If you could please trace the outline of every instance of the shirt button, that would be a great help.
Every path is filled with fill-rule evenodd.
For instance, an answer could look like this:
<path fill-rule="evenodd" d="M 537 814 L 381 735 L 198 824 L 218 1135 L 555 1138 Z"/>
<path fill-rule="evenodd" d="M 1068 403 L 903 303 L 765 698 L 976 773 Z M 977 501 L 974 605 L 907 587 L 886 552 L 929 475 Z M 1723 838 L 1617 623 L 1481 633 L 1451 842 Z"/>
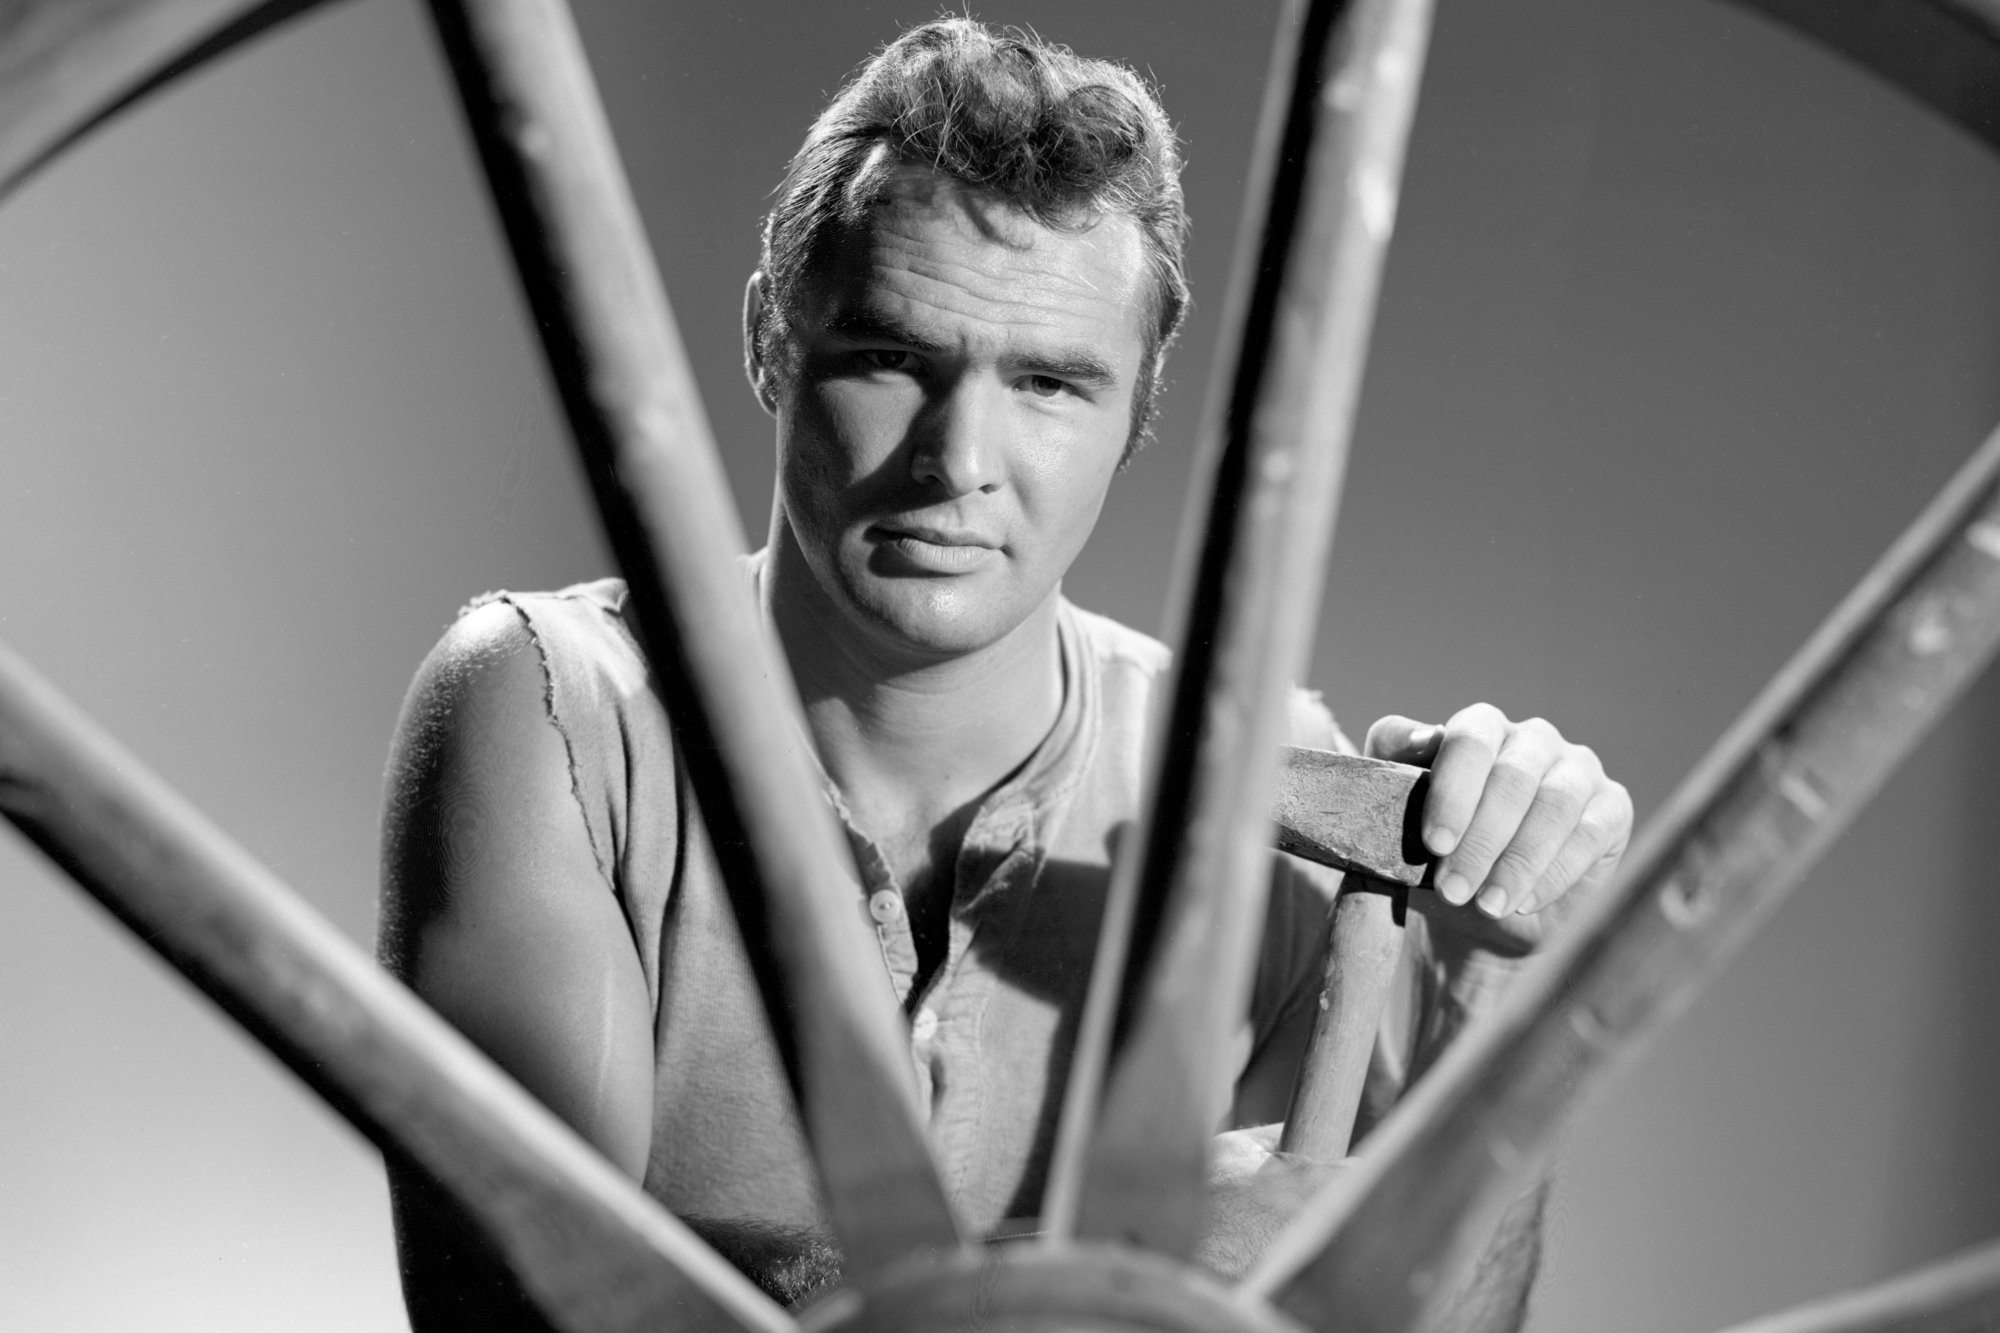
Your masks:
<path fill-rule="evenodd" d="M 900 894 L 892 890 L 882 890 L 871 895 L 868 905 L 871 916 L 878 924 L 888 924 L 897 920 L 903 915 L 903 904 Z"/>
<path fill-rule="evenodd" d="M 912 1036 L 919 1041 L 927 1041 L 935 1034 L 938 1024 L 938 1018 L 935 1012 L 927 1007 L 919 1011 L 915 1016 L 912 1028 Z"/>

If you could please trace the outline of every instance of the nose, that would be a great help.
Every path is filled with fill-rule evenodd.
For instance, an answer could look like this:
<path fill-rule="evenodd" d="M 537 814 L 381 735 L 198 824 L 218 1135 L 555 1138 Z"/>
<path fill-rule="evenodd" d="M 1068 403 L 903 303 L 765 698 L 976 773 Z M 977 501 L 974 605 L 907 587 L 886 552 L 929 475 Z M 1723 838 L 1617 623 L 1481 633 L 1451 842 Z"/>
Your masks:
<path fill-rule="evenodd" d="M 938 486 L 951 498 L 998 489 L 1004 465 L 1003 441 L 1004 409 L 997 386 L 985 384 L 975 375 L 960 376 L 935 398 L 919 427 L 911 459 L 912 477 L 921 484 Z"/>

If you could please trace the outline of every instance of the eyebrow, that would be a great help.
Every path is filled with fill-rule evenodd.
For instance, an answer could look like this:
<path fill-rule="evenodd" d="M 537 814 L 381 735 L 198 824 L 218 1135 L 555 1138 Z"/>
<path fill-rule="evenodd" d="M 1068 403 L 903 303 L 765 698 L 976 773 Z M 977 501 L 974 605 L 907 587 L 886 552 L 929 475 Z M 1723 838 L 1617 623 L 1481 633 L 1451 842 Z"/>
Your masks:
<path fill-rule="evenodd" d="M 862 309 L 835 314 L 822 325 L 826 333 L 845 342 L 890 342 L 929 355 L 945 355 L 947 348 L 892 320 Z M 1086 348 L 1072 347 L 1030 352 L 1015 359 L 1017 364 L 1032 373 L 1045 374 L 1095 388 L 1111 388 L 1117 384 L 1117 374 L 1109 361 Z"/>
<path fill-rule="evenodd" d="M 1053 353 L 1024 358 L 1022 365 L 1036 373 L 1041 373 L 1094 388 L 1107 389 L 1116 386 L 1117 376 L 1108 362 L 1092 353 L 1078 349 L 1064 349 Z"/>
<path fill-rule="evenodd" d="M 823 326 L 827 333 L 845 341 L 862 342 L 879 341 L 896 343 L 927 354 L 942 354 L 945 350 L 943 346 L 917 334 L 913 330 L 868 311 L 846 311 L 827 319 Z"/>

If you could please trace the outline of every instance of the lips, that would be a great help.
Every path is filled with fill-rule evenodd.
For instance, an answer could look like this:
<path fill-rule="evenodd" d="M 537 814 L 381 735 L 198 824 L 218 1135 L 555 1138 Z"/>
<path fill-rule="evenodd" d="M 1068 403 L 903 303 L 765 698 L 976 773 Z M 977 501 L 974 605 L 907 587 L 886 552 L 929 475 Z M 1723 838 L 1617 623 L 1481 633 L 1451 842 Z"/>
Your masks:
<path fill-rule="evenodd" d="M 1001 543 L 970 530 L 944 528 L 925 524 L 877 524 L 871 533 L 877 538 L 878 548 L 920 573 L 956 573 L 976 568 L 997 555 Z"/>
<path fill-rule="evenodd" d="M 924 524 L 899 523 L 895 524 L 877 524 L 877 531 L 892 539 L 907 538 L 933 545 L 955 547 L 977 547 L 996 550 L 1000 543 L 969 530 L 950 529 Z"/>

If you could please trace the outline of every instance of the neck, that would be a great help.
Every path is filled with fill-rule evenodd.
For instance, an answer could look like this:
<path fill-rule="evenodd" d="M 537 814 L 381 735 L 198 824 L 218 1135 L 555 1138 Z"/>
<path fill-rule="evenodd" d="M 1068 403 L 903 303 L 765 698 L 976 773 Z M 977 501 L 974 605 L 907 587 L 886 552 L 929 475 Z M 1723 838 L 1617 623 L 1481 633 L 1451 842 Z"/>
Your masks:
<path fill-rule="evenodd" d="M 783 523 L 775 524 L 763 597 L 800 689 L 809 728 L 822 763 L 865 829 L 889 837 L 917 822 L 930 823 L 981 798 L 1023 763 L 1054 725 L 1062 700 L 1063 685 L 1056 625 L 1056 593 L 1001 640 L 956 656 L 929 654 L 861 630 L 827 597 Z"/>

